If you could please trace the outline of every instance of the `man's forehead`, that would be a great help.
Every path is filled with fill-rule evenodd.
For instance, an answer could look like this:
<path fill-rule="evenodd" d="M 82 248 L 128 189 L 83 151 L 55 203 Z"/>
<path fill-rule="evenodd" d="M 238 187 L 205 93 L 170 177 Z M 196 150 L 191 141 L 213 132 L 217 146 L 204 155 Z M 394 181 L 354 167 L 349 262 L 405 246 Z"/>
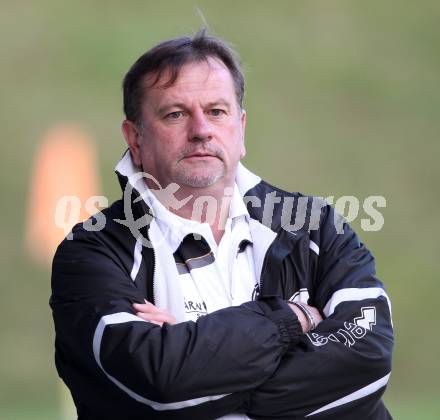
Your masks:
<path fill-rule="evenodd" d="M 185 90 L 202 90 L 208 86 L 215 89 L 216 88 L 226 90 L 233 87 L 233 80 L 229 70 L 223 62 L 213 57 L 209 57 L 206 59 L 187 63 L 183 65 L 178 69 L 166 68 L 159 74 L 157 72 L 146 76 L 144 80 L 144 87 L 149 91 L 154 91 L 161 93 L 167 90 L 177 90 L 171 88 L 182 88 Z"/>

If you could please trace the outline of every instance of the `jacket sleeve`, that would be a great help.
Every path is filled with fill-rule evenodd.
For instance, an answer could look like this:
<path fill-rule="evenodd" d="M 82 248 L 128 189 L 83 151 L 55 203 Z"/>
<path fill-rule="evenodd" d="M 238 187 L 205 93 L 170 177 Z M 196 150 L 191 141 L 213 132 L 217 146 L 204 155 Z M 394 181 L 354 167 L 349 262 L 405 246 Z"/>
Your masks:
<path fill-rule="evenodd" d="M 72 240 L 64 240 L 56 252 L 53 264 L 51 301 L 56 333 L 56 363 L 59 374 L 71 390 L 80 418 L 207 418 L 215 418 L 235 410 L 243 402 L 243 397 L 270 377 L 278 366 L 283 354 L 298 341 L 301 329 L 297 318 L 283 301 L 275 298 L 260 302 L 252 302 L 218 311 L 200 318 L 197 322 L 186 322 L 161 327 L 137 318 L 131 305 L 144 299 L 121 264 L 116 253 L 94 232 L 87 232 L 77 229 Z"/>
<path fill-rule="evenodd" d="M 390 375 L 393 338 L 390 302 L 382 284 L 376 277 L 373 257 L 346 223 L 341 223 L 340 217 L 329 207 L 323 217 L 320 229 L 313 236 L 313 247 L 319 256 L 310 280 L 313 284 L 309 304 L 318 308 L 324 319 L 315 330 L 302 336 L 300 342 L 286 354 L 274 375 L 252 394 L 247 411 L 252 418 L 298 419 L 306 417 L 332 419 L 373 419 L 378 420 L 391 418 L 380 399 Z"/>

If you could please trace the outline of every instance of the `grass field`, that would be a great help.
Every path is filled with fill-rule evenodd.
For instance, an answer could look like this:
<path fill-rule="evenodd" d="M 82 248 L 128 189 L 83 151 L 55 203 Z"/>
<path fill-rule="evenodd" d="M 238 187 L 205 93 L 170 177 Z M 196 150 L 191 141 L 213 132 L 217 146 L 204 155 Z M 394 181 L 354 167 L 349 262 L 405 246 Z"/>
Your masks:
<path fill-rule="evenodd" d="M 436 419 L 440 417 L 439 386 L 437 295 L 440 291 L 437 273 L 438 208 L 440 108 L 440 3 L 433 1 L 408 2 L 314 1 L 229 1 L 206 1 L 198 3 L 213 31 L 233 43 L 243 58 L 247 81 L 246 107 L 248 119 L 246 165 L 273 183 L 284 188 L 327 197 L 382 195 L 387 199 L 384 228 L 377 232 L 363 232 L 358 218 L 352 224 L 376 256 L 379 277 L 384 280 L 392 300 L 396 340 L 393 376 L 385 397 L 396 419 Z M 56 373 L 53 363 L 53 329 L 49 307 L 49 268 L 32 263 L 24 248 L 24 233 L 33 156 L 43 135 L 52 126 L 64 121 L 79 124 L 96 139 L 103 193 L 112 201 L 120 195 L 112 169 L 125 148 L 120 134 L 121 108 L 121 80 L 126 70 L 139 55 L 159 40 L 196 31 L 202 23 L 195 10 L 196 1 L 176 1 L 159 4 L 155 1 L 101 1 L 43 2 L 1 2 L 0 27 L 1 122 L 2 130 L 0 177 L 2 208 L 0 247 L 1 284 L 0 419 L 60 419 Z M 47 224 L 53 223 L 53 215 L 48 215 Z"/>

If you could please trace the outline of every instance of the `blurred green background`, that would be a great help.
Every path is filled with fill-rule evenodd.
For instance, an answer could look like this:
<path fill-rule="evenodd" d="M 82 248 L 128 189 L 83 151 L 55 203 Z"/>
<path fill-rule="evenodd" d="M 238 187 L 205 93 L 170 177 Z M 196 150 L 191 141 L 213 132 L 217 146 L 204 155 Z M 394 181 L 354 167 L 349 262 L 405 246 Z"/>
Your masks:
<path fill-rule="evenodd" d="M 125 148 L 120 131 L 122 116 L 120 81 L 130 65 L 142 53 L 161 40 L 194 32 L 202 25 L 195 6 L 200 7 L 214 33 L 230 41 L 242 56 L 247 80 L 246 106 L 248 119 L 246 165 L 271 182 L 286 189 L 324 196 L 356 195 L 361 201 L 369 195 L 383 195 L 387 201 L 384 228 L 377 232 L 363 232 L 359 226 L 363 211 L 353 225 L 376 256 L 379 277 L 385 281 L 393 306 L 396 340 L 394 369 L 385 400 L 396 419 L 440 419 L 439 384 L 437 294 L 440 288 L 434 274 L 439 230 L 437 221 L 439 168 L 440 96 L 440 3 L 436 1 L 405 2 L 357 1 L 168 1 L 87 1 L 61 2 L 41 0 L 37 2 L 1 1 L 0 28 L 1 125 L 2 129 L 0 177 L 2 204 L 0 251 L 1 276 L 0 419 L 61 419 L 58 382 L 53 360 L 53 327 L 48 302 L 50 291 L 49 268 L 32 263 L 24 247 L 24 231 L 33 158 L 43 134 L 53 125 L 64 121 L 79 124 L 96 139 L 103 193 L 112 201 L 121 195 L 112 169 Z"/>

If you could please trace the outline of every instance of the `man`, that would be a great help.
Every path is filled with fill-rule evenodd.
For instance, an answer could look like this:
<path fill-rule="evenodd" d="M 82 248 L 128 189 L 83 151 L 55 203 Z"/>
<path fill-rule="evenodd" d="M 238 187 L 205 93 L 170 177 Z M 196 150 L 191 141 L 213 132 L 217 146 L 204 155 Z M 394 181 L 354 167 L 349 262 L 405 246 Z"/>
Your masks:
<path fill-rule="evenodd" d="M 381 282 L 376 278 L 373 257 L 343 220 L 321 200 L 283 191 L 264 182 L 238 163 L 245 153 L 244 139 L 246 115 L 243 109 L 244 79 L 234 53 L 222 41 L 200 32 L 193 38 L 179 38 L 161 43 L 138 59 L 124 78 L 124 112 L 123 132 L 129 148 L 116 169 L 125 196 L 100 214 L 106 221 L 104 229 L 90 229 L 91 223 L 73 228 L 73 240 L 63 240 L 54 257 L 51 300 L 56 332 L 56 363 L 59 374 L 70 389 L 81 419 L 171 419 L 264 418 L 391 419 L 381 400 L 389 375 L 393 340 L 389 300 Z"/>

